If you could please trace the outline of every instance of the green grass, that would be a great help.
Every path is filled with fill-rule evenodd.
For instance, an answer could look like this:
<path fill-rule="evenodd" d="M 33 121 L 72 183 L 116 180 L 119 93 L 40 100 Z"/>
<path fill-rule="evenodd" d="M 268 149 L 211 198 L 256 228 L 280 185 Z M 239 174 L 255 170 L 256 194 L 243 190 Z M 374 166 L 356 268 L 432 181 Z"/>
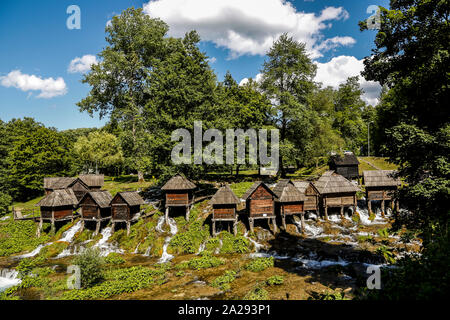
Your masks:
<path fill-rule="evenodd" d="M 158 181 L 153 178 L 148 179 L 144 182 L 138 182 L 137 176 L 121 176 L 119 177 L 105 177 L 105 183 L 102 189 L 109 191 L 113 195 L 119 192 L 126 191 L 133 191 L 144 190 L 154 185 Z"/>
<path fill-rule="evenodd" d="M 382 170 L 395 170 L 398 168 L 395 164 L 388 162 L 388 158 L 378 157 L 358 157 L 358 158 L 360 162 L 360 170 L 361 172 L 365 170 L 378 170 L 365 162 L 364 161 L 364 160 L 369 162 L 375 166 Z"/>
<path fill-rule="evenodd" d="M 234 193 L 235 193 L 238 198 L 242 197 L 248 189 L 252 186 L 254 182 L 238 182 L 240 183 L 235 183 L 230 186 L 230 187 Z"/>

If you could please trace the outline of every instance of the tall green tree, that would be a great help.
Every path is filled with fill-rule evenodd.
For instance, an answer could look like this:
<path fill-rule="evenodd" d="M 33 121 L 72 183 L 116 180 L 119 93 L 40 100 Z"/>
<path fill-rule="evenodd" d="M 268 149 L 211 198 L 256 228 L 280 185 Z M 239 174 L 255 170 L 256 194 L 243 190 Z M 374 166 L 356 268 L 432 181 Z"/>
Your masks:
<path fill-rule="evenodd" d="M 101 131 L 94 131 L 85 136 L 80 136 L 74 145 L 74 152 L 78 159 L 83 165 L 83 169 L 87 171 L 95 169 L 97 173 L 99 169 L 104 171 L 108 169 L 111 173 L 111 169 L 122 164 L 124 160 L 121 146 L 117 137 L 109 133 Z"/>
<path fill-rule="evenodd" d="M 262 77 L 261 87 L 271 100 L 273 104 L 274 112 L 273 121 L 280 131 L 280 163 L 281 175 L 285 176 L 285 168 L 284 170 L 285 159 L 301 161 L 304 147 L 312 133 L 312 129 L 310 125 L 308 109 L 306 106 L 308 95 L 314 87 L 313 79 L 316 73 L 316 67 L 308 56 L 306 52 L 305 44 L 297 42 L 284 33 L 272 46 L 267 54 L 268 59 L 264 63 L 262 73 Z"/>
<path fill-rule="evenodd" d="M 12 199 L 10 195 L 8 177 L 9 171 L 9 167 L 7 159 L 10 147 L 10 138 L 8 134 L 7 126 L 4 122 L 0 120 L 0 216 L 7 212 L 8 207 L 11 203 Z"/>
<path fill-rule="evenodd" d="M 131 8 L 122 12 L 120 16 L 115 16 L 105 30 L 107 34 L 106 39 L 108 46 L 99 54 L 100 62 L 92 66 L 90 72 L 86 74 L 82 82 L 89 84 L 92 88 L 88 96 L 77 104 L 81 111 L 86 111 L 90 113 L 99 112 L 100 118 L 109 115 L 111 119 L 118 122 L 124 131 L 123 149 L 131 167 L 136 170 L 140 181 L 144 180 L 144 173 L 148 166 L 150 154 L 148 146 L 150 135 L 146 128 L 145 123 L 147 116 L 145 106 L 149 98 L 146 90 L 150 85 L 150 74 L 155 65 L 164 57 L 166 48 L 164 39 L 169 27 L 159 19 L 153 19 L 143 13 L 142 9 Z"/>

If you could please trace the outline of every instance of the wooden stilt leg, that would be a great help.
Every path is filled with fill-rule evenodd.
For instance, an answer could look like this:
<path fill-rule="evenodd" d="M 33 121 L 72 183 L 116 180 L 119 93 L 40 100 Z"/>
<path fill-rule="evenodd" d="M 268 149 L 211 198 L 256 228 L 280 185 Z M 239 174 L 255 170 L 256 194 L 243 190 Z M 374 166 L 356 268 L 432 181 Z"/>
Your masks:
<path fill-rule="evenodd" d="M 302 234 L 305 234 L 305 224 L 304 217 L 304 213 L 302 213 L 301 216 L 301 230 Z"/>
<path fill-rule="evenodd" d="M 189 221 L 190 213 L 190 206 L 188 206 L 186 212 L 186 221 Z"/>
<path fill-rule="evenodd" d="M 81 230 L 79 231 L 83 232 L 85 227 L 85 222 L 83 218 L 81 220 Z"/>
<path fill-rule="evenodd" d="M 214 238 L 216 235 L 216 221 L 212 221 L 212 232 Z"/>
<path fill-rule="evenodd" d="M 344 208 L 345 207 L 341 206 L 340 211 L 340 216 L 343 220 L 344 216 Z"/>
<path fill-rule="evenodd" d="M 368 209 L 369 215 L 372 214 L 371 200 L 367 200 L 368 205 Z"/>
<path fill-rule="evenodd" d="M 37 234 L 36 234 L 38 238 L 41 236 L 41 233 L 43 225 L 43 220 L 41 216 L 39 223 L 37 231 Z"/>
<path fill-rule="evenodd" d="M 99 234 L 100 228 L 100 224 L 101 224 L 99 220 L 97 220 L 96 225 L 96 229 L 94 235 L 95 236 Z"/>
<path fill-rule="evenodd" d="M 128 237 L 130 233 L 130 229 L 131 225 L 130 221 L 127 221 L 127 235 Z"/>
<path fill-rule="evenodd" d="M 253 233 L 254 231 L 254 219 L 249 219 L 250 232 Z"/>
<path fill-rule="evenodd" d="M 114 233 L 115 231 L 115 223 L 116 222 L 112 221 L 111 232 Z"/>
<path fill-rule="evenodd" d="M 283 214 L 282 219 L 283 228 L 286 232 L 286 218 L 285 214 Z"/>
<path fill-rule="evenodd" d="M 55 233 L 56 229 L 55 223 L 55 219 L 52 219 L 51 222 L 51 230 L 52 234 Z"/>
<path fill-rule="evenodd" d="M 233 232 L 236 237 L 237 234 L 237 223 L 236 219 L 233 223 Z"/>
<path fill-rule="evenodd" d="M 277 231 L 276 218 L 273 218 L 272 220 L 274 231 L 274 233 L 277 233 Z"/>
<path fill-rule="evenodd" d="M 166 207 L 165 214 L 165 224 L 168 224 L 169 212 L 169 207 Z"/>
<path fill-rule="evenodd" d="M 324 209 L 325 209 L 325 220 L 329 221 L 328 220 L 328 209 L 326 205 Z"/>
<path fill-rule="evenodd" d="M 381 214 L 383 218 L 385 215 L 385 200 L 383 199 L 381 203 Z"/>

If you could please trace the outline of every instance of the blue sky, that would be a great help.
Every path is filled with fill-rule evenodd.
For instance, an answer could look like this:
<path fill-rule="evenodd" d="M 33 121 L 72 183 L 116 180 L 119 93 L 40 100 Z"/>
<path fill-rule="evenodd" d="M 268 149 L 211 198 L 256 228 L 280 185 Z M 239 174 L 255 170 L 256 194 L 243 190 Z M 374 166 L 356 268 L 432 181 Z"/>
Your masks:
<path fill-rule="evenodd" d="M 211 59 L 211 65 L 220 81 L 228 69 L 239 83 L 249 77 L 257 78 L 265 58 L 264 54 L 272 41 L 282 32 L 288 32 L 297 40 L 306 42 L 311 56 L 319 68 L 316 80 L 335 87 L 349 76 L 359 74 L 362 68 L 362 59 L 371 53 L 375 31 L 360 33 L 357 23 L 371 15 L 365 11 L 371 5 L 388 6 L 388 0 L 350 1 L 299 0 L 287 2 L 280 0 L 154 0 L 150 1 L 100 0 L 93 1 L 81 0 L 45 0 L 37 1 L 18 0 L 14 1 L 2 1 L 0 5 L 0 44 L 0 120 L 7 121 L 13 118 L 32 117 L 48 126 L 52 126 L 62 130 L 72 128 L 101 126 L 106 122 L 78 111 L 76 103 L 86 96 L 90 87 L 81 83 L 82 74 L 94 57 L 106 44 L 104 31 L 107 21 L 128 7 L 143 7 L 150 16 L 159 17 L 166 21 L 171 28 L 170 35 L 179 36 L 194 27 L 204 40 L 199 46 Z M 70 5 L 78 5 L 81 11 L 81 30 L 69 30 L 65 24 L 69 16 L 66 11 Z M 372 104 L 376 103 L 380 85 L 361 79 L 361 85 L 366 91 L 365 100 Z M 75 68 L 69 69 L 71 63 Z"/>

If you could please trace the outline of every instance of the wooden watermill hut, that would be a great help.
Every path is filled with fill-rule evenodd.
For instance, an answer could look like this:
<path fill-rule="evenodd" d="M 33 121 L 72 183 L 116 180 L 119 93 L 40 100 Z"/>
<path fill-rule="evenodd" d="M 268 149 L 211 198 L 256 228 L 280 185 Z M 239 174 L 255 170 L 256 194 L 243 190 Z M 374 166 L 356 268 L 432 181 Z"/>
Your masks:
<path fill-rule="evenodd" d="M 297 189 L 292 181 L 288 179 L 284 179 L 279 181 L 276 185 L 273 191 L 277 196 L 275 200 L 275 212 L 279 213 L 281 217 L 284 230 L 286 230 L 286 216 L 291 216 L 297 214 L 301 216 L 302 226 L 302 231 L 304 231 L 304 203 L 307 197 Z"/>
<path fill-rule="evenodd" d="M 93 191 L 86 193 L 79 203 L 82 226 L 82 230 L 84 229 L 85 221 L 96 221 L 96 228 L 95 235 L 99 233 L 100 227 L 102 221 L 111 219 L 111 202 L 113 198 L 111 194 L 107 191 Z"/>
<path fill-rule="evenodd" d="M 237 222 L 238 218 L 237 213 L 237 206 L 240 202 L 239 198 L 237 197 L 228 185 L 224 185 L 215 194 L 210 201 L 213 208 L 212 227 L 212 232 L 214 237 L 216 234 L 216 222 L 231 222 L 233 225 L 233 231 L 236 236 L 237 232 Z"/>
<path fill-rule="evenodd" d="M 43 221 L 50 221 L 54 231 L 56 221 L 65 221 L 69 220 L 73 221 L 74 217 L 74 210 L 78 203 L 78 201 L 72 189 L 64 189 L 60 190 L 55 190 L 46 196 L 35 205 L 40 207 L 40 221 L 38 229 L 38 236 L 42 229 Z"/>
<path fill-rule="evenodd" d="M 324 210 L 325 219 L 328 220 L 328 208 L 336 207 L 340 209 L 340 214 L 342 218 L 344 214 L 344 207 L 352 207 L 356 210 L 357 203 L 356 192 L 361 190 L 358 187 L 342 176 L 331 171 L 326 171 L 314 184 L 320 195 L 320 205 Z"/>
<path fill-rule="evenodd" d="M 68 177 L 51 177 L 49 178 L 44 178 L 44 186 L 45 194 L 47 195 L 56 190 L 71 189 L 73 190 L 76 197 L 77 197 L 78 201 L 81 200 L 84 195 L 90 190 L 88 185 L 78 178 Z"/>
<path fill-rule="evenodd" d="M 126 223 L 127 227 L 127 236 L 130 232 L 131 222 L 136 219 L 137 214 L 140 212 L 140 206 L 145 203 L 141 196 L 136 192 L 121 192 L 116 194 L 110 202 L 111 210 L 112 232 L 114 232 L 116 223 L 122 222 Z"/>
<path fill-rule="evenodd" d="M 161 188 L 165 193 L 165 220 L 167 224 L 169 213 L 169 208 L 185 207 L 186 213 L 186 220 L 189 220 L 190 209 L 194 202 L 194 191 L 197 186 L 192 182 L 187 179 L 184 175 L 180 174 L 176 174 Z"/>
<path fill-rule="evenodd" d="M 277 196 L 265 183 L 261 182 L 255 182 L 247 191 L 243 196 L 242 199 L 246 201 L 246 209 L 248 216 L 249 221 L 250 231 L 253 232 L 254 226 L 254 220 L 261 219 L 272 220 L 274 231 L 277 232 L 276 217 L 275 211 L 275 207 L 274 203 Z"/>
<path fill-rule="evenodd" d="M 357 158 L 354 154 L 350 152 L 346 152 L 343 156 L 339 155 L 335 155 L 330 157 L 329 165 L 329 169 L 334 171 L 338 174 L 344 177 L 349 180 L 355 179 L 359 179 L 359 162 Z"/>
<path fill-rule="evenodd" d="M 391 170 L 374 170 L 370 171 L 363 171 L 363 182 L 365 186 L 367 203 L 369 212 L 370 214 L 372 210 L 371 202 L 375 200 L 381 201 L 381 210 L 383 217 L 385 212 L 385 201 L 390 201 L 391 209 L 394 209 L 394 204 L 393 195 L 398 188 L 401 184 L 400 180 L 396 176 L 397 171 Z M 397 211 L 399 208 L 399 204 L 397 200 L 396 203 Z"/>
<path fill-rule="evenodd" d="M 305 197 L 306 198 L 304 202 L 304 210 L 305 212 L 309 211 L 313 211 L 317 214 L 319 214 L 319 201 L 320 193 L 311 181 L 295 181 L 293 182 L 295 186 Z"/>
<path fill-rule="evenodd" d="M 100 191 L 104 184 L 104 175 L 102 174 L 86 174 L 84 175 L 79 175 L 79 179 L 88 186 L 89 190 L 92 191 Z"/>

